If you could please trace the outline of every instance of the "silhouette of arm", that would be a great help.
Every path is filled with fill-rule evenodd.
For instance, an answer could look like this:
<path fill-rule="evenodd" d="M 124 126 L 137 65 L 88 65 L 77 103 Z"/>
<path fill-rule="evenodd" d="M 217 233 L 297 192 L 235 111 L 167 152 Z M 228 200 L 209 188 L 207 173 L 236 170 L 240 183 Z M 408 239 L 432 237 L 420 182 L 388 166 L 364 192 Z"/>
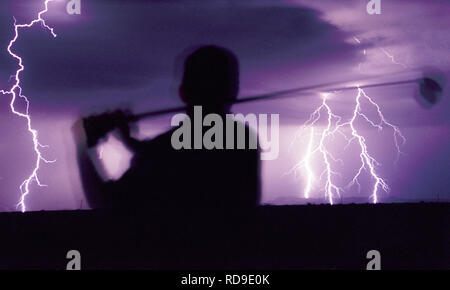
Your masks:
<path fill-rule="evenodd" d="M 82 120 L 78 120 L 75 124 L 72 129 L 75 138 L 77 159 L 82 184 L 88 203 L 91 208 L 99 208 L 106 207 L 110 202 L 110 196 L 108 196 L 108 189 L 111 188 L 111 182 L 107 182 L 103 176 L 104 170 L 102 164 L 96 159 L 94 152 L 95 148 L 88 148 L 87 141 L 82 122 Z"/>
<path fill-rule="evenodd" d="M 99 115 L 93 115 L 77 121 L 72 128 L 77 148 L 77 159 L 79 167 L 80 175 L 84 191 L 89 204 L 92 208 L 112 206 L 113 199 L 119 188 L 118 186 L 127 178 L 122 177 L 120 181 L 108 181 L 107 175 L 104 168 L 97 155 L 95 148 L 99 140 L 104 137 L 109 133 L 114 133 L 124 144 L 130 151 L 134 151 L 139 147 L 139 142 L 130 136 L 130 128 L 127 121 L 130 111 L 115 110 L 117 111 L 103 113 Z"/>

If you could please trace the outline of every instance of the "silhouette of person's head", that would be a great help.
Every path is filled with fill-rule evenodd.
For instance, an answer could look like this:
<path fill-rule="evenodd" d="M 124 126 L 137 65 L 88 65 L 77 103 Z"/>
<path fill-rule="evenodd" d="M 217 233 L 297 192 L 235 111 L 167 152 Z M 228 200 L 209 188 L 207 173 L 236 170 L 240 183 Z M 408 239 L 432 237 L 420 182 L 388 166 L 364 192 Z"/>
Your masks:
<path fill-rule="evenodd" d="M 226 110 L 230 102 L 236 99 L 239 87 L 239 67 L 237 58 L 233 53 L 226 49 L 215 46 L 204 46 L 199 48 L 189 55 L 184 64 L 184 72 L 182 82 L 180 86 L 180 95 L 183 101 L 189 106 L 201 105 L 207 108 L 213 108 L 217 110 Z"/>

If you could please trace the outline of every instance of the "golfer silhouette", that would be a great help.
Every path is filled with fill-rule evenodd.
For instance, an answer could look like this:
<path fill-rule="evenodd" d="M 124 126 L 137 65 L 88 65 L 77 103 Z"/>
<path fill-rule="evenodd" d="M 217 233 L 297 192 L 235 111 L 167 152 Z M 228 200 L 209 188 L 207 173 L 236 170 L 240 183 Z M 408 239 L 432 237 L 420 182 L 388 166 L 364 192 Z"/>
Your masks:
<path fill-rule="evenodd" d="M 231 208 L 252 208 L 260 203 L 260 182 L 259 178 L 260 158 L 259 149 L 250 149 L 248 145 L 243 149 L 174 149 L 171 144 L 171 137 L 176 128 L 162 134 L 151 140 L 140 141 L 130 137 L 130 130 L 126 120 L 126 113 L 121 111 L 83 118 L 74 125 L 73 130 L 77 146 L 77 156 L 81 179 L 87 200 L 91 208 L 149 208 L 154 207 Z M 225 125 L 225 115 L 230 112 L 230 101 L 236 99 L 239 87 L 239 67 L 237 58 L 229 50 L 215 46 L 204 46 L 197 49 L 187 57 L 184 63 L 184 72 L 182 82 L 179 88 L 179 95 L 187 107 L 187 115 L 193 120 L 194 106 L 202 106 L 203 115 L 214 113 L 222 116 Z M 105 181 L 98 172 L 98 162 L 89 151 L 109 132 L 117 129 L 124 144 L 133 151 L 134 155 L 129 168 L 117 181 Z M 246 146 L 252 137 L 258 139 L 252 130 L 245 126 Z M 237 120 L 234 125 L 234 142 L 236 143 Z M 226 144 L 226 135 L 223 131 L 223 144 Z M 202 127 L 203 134 L 209 127 Z"/>

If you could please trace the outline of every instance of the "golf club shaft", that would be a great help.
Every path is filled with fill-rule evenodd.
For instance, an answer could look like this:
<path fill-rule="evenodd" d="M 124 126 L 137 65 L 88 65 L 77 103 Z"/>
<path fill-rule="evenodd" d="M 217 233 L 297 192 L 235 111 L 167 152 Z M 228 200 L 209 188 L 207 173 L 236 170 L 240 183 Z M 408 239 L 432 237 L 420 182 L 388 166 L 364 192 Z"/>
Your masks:
<path fill-rule="evenodd" d="M 265 100 L 277 98 L 288 97 L 298 97 L 308 95 L 313 92 L 341 91 L 348 90 L 370 88 L 378 87 L 399 85 L 417 82 L 421 80 L 417 78 L 413 79 L 391 82 L 387 82 L 370 84 L 358 86 L 356 85 L 351 86 L 335 87 L 330 87 L 331 84 L 324 84 L 279 91 L 267 94 L 246 97 L 232 101 L 230 104 L 234 104 L 245 103 L 255 101 Z M 167 114 L 181 112 L 186 110 L 186 106 L 179 106 L 181 107 L 176 107 L 165 109 L 147 112 L 142 113 L 130 116 L 129 122 L 136 121 L 147 118 L 159 116 Z"/>

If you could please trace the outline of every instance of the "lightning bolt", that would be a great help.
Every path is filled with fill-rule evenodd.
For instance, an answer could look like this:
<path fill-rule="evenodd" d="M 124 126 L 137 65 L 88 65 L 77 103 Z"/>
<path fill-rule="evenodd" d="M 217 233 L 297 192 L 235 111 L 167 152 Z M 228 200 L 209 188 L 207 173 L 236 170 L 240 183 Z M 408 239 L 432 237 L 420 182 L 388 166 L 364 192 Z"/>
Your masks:
<path fill-rule="evenodd" d="M 305 190 L 305 198 L 308 199 L 314 182 L 314 173 L 311 164 L 311 158 L 314 139 L 314 131 L 315 133 L 314 127 L 310 127 L 310 135 L 307 149 L 307 153 L 304 160 L 307 179 Z"/>
<path fill-rule="evenodd" d="M 357 140 L 360 150 L 359 156 L 361 161 L 361 165 L 357 172 L 352 179 L 348 186 L 351 186 L 357 184 L 360 190 L 360 186 L 358 179 L 361 174 L 364 170 L 367 171 L 375 182 L 374 183 L 371 197 L 374 204 L 378 202 L 378 192 L 380 188 L 387 193 L 389 191 L 389 187 L 385 180 L 377 174 L 376 167 L 381 164 L 369 153 L 365 138 L 361 135 L 358 132 L 354 125 L 357 118 L 360 117 L 373 127 L 381 131 L 386 127 L 393 129 L 393 137 L 395 146 L 397 150 L 397 161 L 401 153 L 400 146 L 406 142 L 406 138 L 402 134 L 398 127 L 387 121 L 381 111 L 379 105 L 375 102 L 366 94 L 364 90 L 358 87 L 358 93 L 356 97 L 356 102 L 351 119 L 348 122 L 336 125 L 337 129 L 340 129 L 346 126 L 350 127 L 351 137 L 348 141 L 347 147 L 353 140 Z M 370 119 L 363 112 L 361 104 L 361 99 L 367 100 L 376 110 L 380 121 L 376 123 Z"/>
<path fill-rule="evenodd" d="M 327 98 L 330 94 L 323 94 L 321 105 L 312 113 L 311 113 L 309 118 L 303 125 L 301 129 L 302 131 L 309 127 L 310 133 L 309 140 L 306 153 L 304 158 L 294 166 L 292 170 L 296 171 L 304 169 L 306 173 L 306 185 L 304 189 L 304 197 L 308 200 L 315 180 L 314 173 L 311 162 L 313 156 L 317 153 L 321 154 L 325 167 L 325 168 L 320 175 L 319 181 L 325 174 L 326 178 L 324 189 L 325 195 L 331 205 L 334 203 L 334 197 L 339 197 L 342 189 L 333 182 L 333 175 L 341 175 L 332 169 L 332 162 L 344 163 L 341 159 L 336 158 L 327 148 L 326 141 L 330 136 L 333 136 L 338 133 L 345 136 L 345 134 L 337 127 L 342 119 L 340 116 L 334 114 L 327 102 Z M 322 111 L 326 112 L 327 120 L 327 127 L 321 132 L 318 144 L 314 146 L 315 126 L 322 116 Z"/>
<path fill-rule="evenodd" d="M 407 67 L 408 69 L 408 66 L 404 64 L 397 61 L 396 61 L 395 57 L 391 54 L 385 49 L 381 47 L 380 46 L 380 50 L 391 60 L 391 62 L 397 65 L 399 65 L 406 69 Z"/>
<path fill-rule="evenodd" d="M 18 61 L 18 68 L 12 77 L 14 80 L 14 84 L 9 91 L 0 90 L 0 93 L 7 95 L 11 95 L 10 108 L 12 113 L 26 120 L 27 124 L 27 131 L 32 135 L 33 148 L 36 155 L 35 167 L 30 175 L 22 183 L 19 188 L 21 193 L 22 194 L 16 208 L 20 208 L 22 212 L 26 211 L 25 197 L 30 193 L 30 186 L 33 181 L 40 186 L 47 186 L 41 183 L 38 177 L 38 172 L 41 162 L 48 163 L 54 162 L 57 160 L 48 160 L 43 157 L 40 148 L 47 148 L 47 145 L 42 145 L 38 140 L 38 131 L 32 127 L 31 117 L 29 113 L 30 102 L 26 96 L 22 95 L 22 88 L 20 85 L 20 74 L 25 68 L 21 57 L 13 52 L 12 48 L 19 36 L 19 30 L 26 28 L 29 28 L 38 23 L 39 23 L 52 34 L 53 38 L 57 36 L 52 28 L 48 26 L 42 16 L 44 13 L 48 12 L 48 3 L 56 0 L 46 0 L 45 2 L 44 9 L 38 13 L 37 18 L 26 24 L 18 24 L 14 17 L 14 36 L 10 41 L 7 50 L 10 55 Z M 21 112 L 16 109 L 14 105 L 18 96 L 26 102 L 25 112 Z"/>
<path fill-rule="evenodd" d="M 370 197 L 373 203 L 377 203 L 380 189 L 388 193 L 389 187 L 386 181 L 377 173 L 377 168 L 380 164 L 370 153 L 364 136 L 359 133 L 355 126 L 357 119 L 361 118 L 374 128 L 380 131 L 386 128 L 390 128 L 393 132 L 394 143 L 397 153 L 396 163 L 402 153 L 400 148 L 406 141 L 406 139 L 398 127 L 389 122 L 384 116 L 380 107 L 363 89 L 357 86 L 358 93 L 355 98 L 355 103 L 352 116 L 347 122 L 343 122 L 341 117 L 333 113 L 327 102 L 327 98 L 329 94 L 324 94 L 321 105 L 311 114 L 309 118 L 303 125 L 300 131 L 309 128 L 310 132 L 308 146 L 304 157 L 290 170 L 299 171 L 304 171 L 305 175 L 304 197 L 309 198 L 316 179 L 311 161 L 315 154 L 321 153 L 325 169 L 321 174 L 319 180 L 326 175 L 324 190 L 325 196 L 330 204 L 334 204 L 334 198 L 339 197 L 344 190 L 333 182 L 333 176 L 340 174 L 333 170 L 333 164 L 339 162 L 343 164 L 343 160 L 334 157 L 328 148 L 326 140 L 333 138 L 338 134 L 345 138 L 347 145 L 343 148 L 346 149 L 355 139 L 359 147 L 359 152 L 360 166 L 346 188 L 348 188 L 356 184 L 360 192 L 360 187 L 359 178 L 363 172 L 368 172 L 370 176 L 374 181 Z M 321 117 L 321 112 L 325 112 L 327 117 L 327 125 L 320 135 L 318 145 L 314 147 L 315 126 Z M 371 120 L 364 112 L 361 101 L 365 100 L 377 111 L 378 122 Z M 396 61 L 393 55 L 389 54 L 386 50 L 381 48 L 382 52 L 396 65 L 406 66 Z M 359 45 L 361 42 L 357 37 L 352 37 Z M 366 49 L 362 52 L 366 55 Z M 297 133 L 296 136 L 303 135 Z"/>
<path fill-rule="evenodd" d="M 355 125 L 358 118 L 361 118 L 374 128 L 380 131 L 386 128 L 390 128 L 393 132 L 394 144 L 397 150 L 397 160 L 402 153 L 400 148 L 406 141 L 406 139 L 398 127 L 389 122 L 383 114 L 379 105 L 371 98 L 366 94 L 364 90 L 358 87 L 358 93 L 355 99 L 355 106 L 350 120 L 343 122 L 341 117 L 333 113 L 331 108 L 327 102 L 327 98 L 329 94 L 324 94 L 321 105 L 311 114 L 309 118 L 302 126 L 300 130 L 310 129 L 310 134 L 307 149 L 304 157 L 291 170 L 303 170 L 306 177 L 304 191 L 304 197 L 309 198 L 315 179 L 314 172 L 311 160 L 315 154 L 321 154 L 325 169 L 322 171 L 319 180 L 325 175 L 325 183 L 324 188 L 325 196 L 330 204 L 334 203 L 335 198 L 340 197 L 344 189 L 336 184 L 333 180 L 333 176 L 341 174 L 333 170 L 333 165 L 338 162 L 344 164 L 343 160 L 335 157 L 328 148 L 327 143 L 329 139 L 334 140 L 335 136 L 339 135 L 343 137 L 347 142 L 345 149 L 356 140 L 359 147 L 359 151 L 360 167 L 346 187 L 346 189 L 356 184 L 360 190 L 359 178 L 364 171 L 368 172 L 374 182 L 371 197 L 373 203 L 377 203 L 379 190 L 389 192 L 389 187 L 385 180 L 377 173 L 377 168 L 380 164 L 370 153 L 364 136 L 359 133 Z M 363 99 L 376 109 L 377 114 L 379 121 L 376 122 L 370 119 L 364 112 L 361 102 Z M 327 124 L 320 134 L 318 145 L 314 146 L 315 127 L 321 118 L 323 113 L 325 113 Z"/>
<path fill-rule="evenodd" d="M 328 149 L 326 141 L 330 138 L 334 139 L 335 135 L 339 134 L 347 140 L 347 145 L 343 148 L 345 149 L 356 139 L 359 146 L 359 152 L 360 166 L 348 185 L 347 188 L 356 184 L 360 192 L 359 178 L 364 171 L 368 172 L 374 181 L 371 197 L 373 203 L 377 203 L 379 190 L 389 192 L 389 187 L 386 181 L 378 174 L 376 169 L 380 164 L 370 153 L 365 138 L 358 131 L 355 126 L 356 119 L 361 118 L 373 127 L 380 131 L 387 127 L 392 129 L 394 142 L 397 152 L 396 163 L 402 153 L 400 148 L 406 141 L 399 128 L 388 121 L 383 114 L 379 105 L 371 98 L 367 95 L 365 91 L 358 86 L 358 93 L 355 99 L 355 105 L 352 116 L 348 122 L 342 122 L 342 118 L 333 113 L 327 102 L 327 98 L 329 94 L 324 94 L 321 105 L 311 114 L 309 118 L 303 125 L 301 131 L 309 127 L 310 133 L 309 140 L 306 152 L 304 158 L 297 163 L 293 168 L 294 171 L 304 170 L 306 178 L 304 190 L 304 197 L 309 198 L 316 179 L 314 175 L 314 171 L 311 162 L 313 156 L 317 153 L 321 154 L 325 168 L 321 174 L 319 180 L 325 175 L 326 177 L 324 189 L 325 195 L 329 203 L 333 205 L 334 197 L 339 197 L 343 189 L 333 182 L 333 175 L 340 175 L 333 170 L 333 164 L 337 162 L 343 163 L 343 161 L 334 157 Z M 320 135 L 318 145 L 314 147 L 315 126 L 321 117 L 322 110 L 326 113 L 327 119 L 327 125 Z M 377 122 L 370 119 L 364 112 L 361 103 L 362 99 L 366 100 L 369 104 L 375 108 L 379 121 Z M 396 65 L 406 66 L 396 61 L 393 55 L 389 54 L 385 49 L 380 48 L 383 53 Z M 352 37 L 359 45 L 362 42 L 356 37 Z M 366 49 L 362 51 L 366 56 Z"/>
<path fill-rule="evenodd" d="M 391 60 L 391 62 L 397 65 L 401 66 L 406 69 L 408 68 L 408 65 L 398 62 L 392 54 L 388 52 L 385 48 L 381 47 L 378 47 L 381 52 L 387 57 Z M 362 44 L 361 40 L 355 36 L 353 36 L 353 38 L 358 45 Z M 366 49 L 363 49 L 363 54 L 366 55 L 367 53 Z M 359 63 L 358 66 L 359 70 L 361 67 L 361 63 Z"/>

